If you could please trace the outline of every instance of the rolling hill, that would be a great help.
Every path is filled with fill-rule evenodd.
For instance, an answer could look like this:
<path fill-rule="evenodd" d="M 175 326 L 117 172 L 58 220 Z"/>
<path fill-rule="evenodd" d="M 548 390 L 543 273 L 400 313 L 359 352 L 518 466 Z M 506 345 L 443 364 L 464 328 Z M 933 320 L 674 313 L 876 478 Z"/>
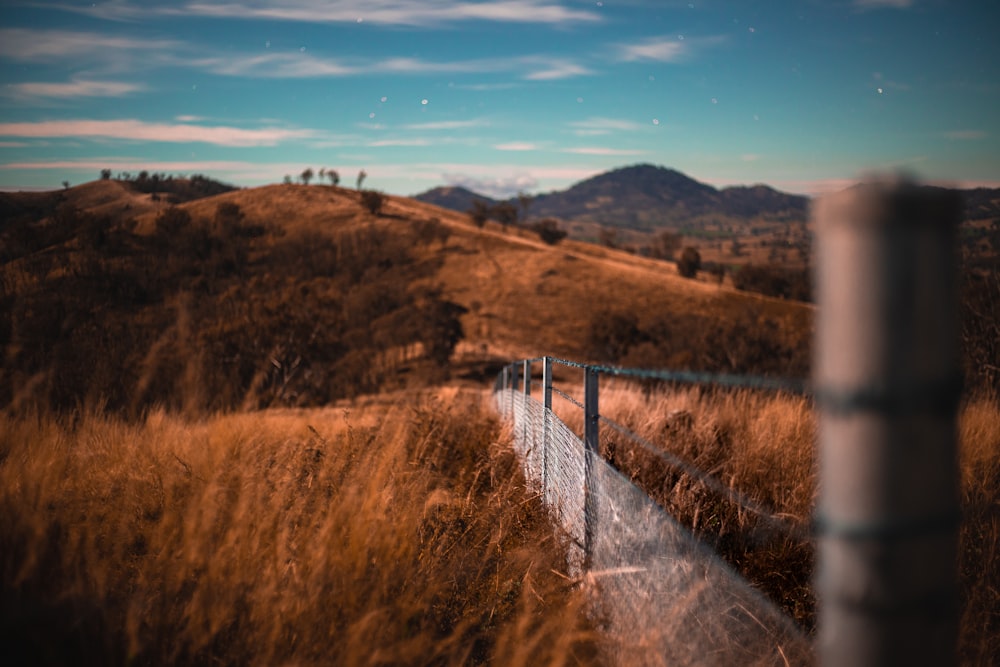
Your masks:
<path fill-rule="evenodd" d="M 0 403 L 40 401 L 68 406 L 96 399 L 129 411 L 150 403 L 209 407 L 323 404 L 340 397 L 455 379 L 481 383 L 508 359 L 550 354 L 579 358 L 711 370 L 803 375 L 807 369 L 812 310 L 805 304 L 768 299 L 677 276 L 675 265 L 571 240 L 551 247 L 523 228 L 504 233 L 491 222 L 481 231 L 465 215 L 408 198 L 387 196 L 378 216 L 366 211 L 356 190 L 325 186 L 277 185 L 233 191 L 172 206 L 110 180 L 23 198 L 45 217 L 5 216 L 0 225 L 5 261 L 0 269 L 0 341 L 7 358 L 0 379 Z"/>

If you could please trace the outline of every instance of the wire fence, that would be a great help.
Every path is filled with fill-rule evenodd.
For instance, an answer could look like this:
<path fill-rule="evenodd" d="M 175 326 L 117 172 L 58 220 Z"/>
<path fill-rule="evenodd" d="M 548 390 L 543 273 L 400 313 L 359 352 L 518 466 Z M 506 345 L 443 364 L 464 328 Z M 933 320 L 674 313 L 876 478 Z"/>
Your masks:
<path fill-rule="evenodd" d="M 808 537 L 804 528 L 772 513 L 749 498 L 599 413 L 600 376 L 744 386 L 799 393 L 807 390 L 802 383 L 770 379 L 596 366 L 547 357 L 520 361 L 505 368 L 496 379 L 495 396 L 499 410 L 512 422 L 514 444 L 529 482 L 542 497 L 566 536 L 570 571 L 583 576 L 596 589 L 597 614 L 607 625 L 612 642 L 611 652 L 617 663 L 633 665 L 720 664 L 800 664 L 812 662 L 811 644 L 799 627 L 770 601 L 752 587 L 622 473 L 599 455 L 600 425 L 609 427 L 721 496 L 797 538 Z M 554 366 L 574 367 L 583 371 L 583 402 L 553 385 Z M 551 408 L 554 395 L 583 412 L 583 434 L 575 433 Z M 542 365 L 541 391 L 532 392 L 532 369 Z"/>

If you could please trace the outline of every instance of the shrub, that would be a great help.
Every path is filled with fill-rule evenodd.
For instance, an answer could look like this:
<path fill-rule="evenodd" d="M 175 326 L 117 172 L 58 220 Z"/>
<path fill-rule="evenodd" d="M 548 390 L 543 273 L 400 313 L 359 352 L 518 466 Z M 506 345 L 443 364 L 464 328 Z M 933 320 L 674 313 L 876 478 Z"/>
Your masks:
<path fill-rule="evenodd" d="M 683 250 L 677 264 L 678 273 L 683 277 L 688 278 L 694 278 L 701 266 L 701 260 L 700 253 L 693 246 L 686 246 Z"/>
<path fill-rule="evenodd" d="M 477 199 L 472 201 L 472 205 L 468 212 L 468 214 L 476 227 L 482 229 L 490 215 L 489 205 L 483 200 Z"/>
<path fill-rule="evenodd" d="M 539 221 L 532 226 L 533 229 L 546 244 L 555 245 L 567 236 L 567 232 L 559 227 L 558 221 L 553 218 L 546 218 Z"/>
<path fill-rule="evenodd" d="M 381 192 L 373 190 L 366 190 L 361 192 L 361 200 L 362 206 L 372 214 L 375 215 L 380 215 L 384 203 L 385 197 Z"/>

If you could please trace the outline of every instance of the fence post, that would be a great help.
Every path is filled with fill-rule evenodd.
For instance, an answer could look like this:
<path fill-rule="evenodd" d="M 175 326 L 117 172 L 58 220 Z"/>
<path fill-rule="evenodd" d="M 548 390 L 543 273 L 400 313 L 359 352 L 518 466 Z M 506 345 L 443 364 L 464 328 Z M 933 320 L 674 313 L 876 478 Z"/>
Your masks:
<path fill-rule="evenodd" d="M 814 212 L 817 237 L 816 282 L 818 308 L 814 378 L 819 415 L 820 494 L 815 521 L 819 547 L 816 587 L 819 605 L 818 652 L 822 665 L 948 665 L 956 663 L 958 481 L 955 420 L 960 391 L 954 263 L 956 227 L 962 211 L 958 195 L 902 183 L 874 182 L 821 199 Z"/>
<path fill-rule="evenodd" d="M 534 448 L 535 434 L 534 425 L 530 423 L 528 402 L 531 390 L 531 360 L 523 360 L 523 392 L 522 407 L 523 424 L 522 441 L 525 453 L 530 451 Z M 531 432 L 531 445 L 528 446 L 529 428 Z M 526 457 L 525 462 L 528 462 Z"/>
<path fill-rule="evenodd" d="M 585 371 L 584 407 L 585 405 L 584 444 L 584 549 L 585 567 L 589 568 L 591 563 L 593 543 L 593 532 L 595 516 L 595 470 L 599 447 L 599 373 L 594 367 L 586 366 Z"/>
<path fill-rule="evenodd" d="M 548 462 L 551 439 L 552 418 L 551 414 L 552 404 L 552 358 L 547 356 L 543 358 L 543 449 L 542 482 L 543 500 L 548 503 Z"/>
<path fill-rule="evenodd" d="M 509 367 L 504 366 L 502 370 L 502 377 L 500 389 L 503 391 L 506 391 L 508 387 L 508 381 Z M 501 394 L 501 401 L 503 397 L 503 394 Z M 503 407 L 500 408 L 503 409 Z"/>
<path fill-rule="evenodd" d="M 518 384 L 518 368 L 516 362 L 510 364 L 511 376 L 511 390 L 510 394 L 511 414 L 516 424 L 515 401 Z"/>

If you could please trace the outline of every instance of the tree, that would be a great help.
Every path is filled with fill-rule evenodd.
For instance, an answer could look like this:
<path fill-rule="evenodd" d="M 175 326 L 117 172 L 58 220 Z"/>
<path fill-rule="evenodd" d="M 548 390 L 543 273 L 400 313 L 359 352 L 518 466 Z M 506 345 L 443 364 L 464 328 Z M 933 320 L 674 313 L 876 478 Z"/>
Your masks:
<path fill-rule="evenodd" d="M 307 168 L 301 173 L 300 177 L 304 184 L 308 186 L 310 181 L 314 175 L 312 168 Z"/>
<path fill-rule="evenodd" d="M 523 192 L 519 192 L 517 196 L 520 208 L 520 215 L 521 221 L 526 221 L 528 217 L 528 210 L 533 202 L 533 197 Z"/>
<path fill-rule="evenodd" d="M 701 266 L 701 259 L 700 254 L 697 249 L 691 246 L 687 246 L 683 250 L 680 258 L 677 263 L 678 272 L 682 277 L 691 278 L 695 277 Z"/>
<path fill-rule="evenodd" d="M 506 232 L 509 225 L 514 224 L 516 225 L 518 220 L 518 209 L 512 202 L 502 202 L 495 205 L 493 209 L 493 215 L 501 225 L 504 232 Z"/>
<path fill-rule="evenodd" d="M 284 177 L 284 184 L 288 185 L 292 185 L 292 180 L 291 176 L 286 174 Z"/>
<path fill-rule="evenodd" d="M 68 190 L 70 187 L 70 182 L 66 180 L 65 179 L 62 183 L 63 187 Z"/>
<path fill-rule="evenodd" d="M 598 234 L 598 239 L 600 244 L 609 248 L 617 248 L 618 244 L 617 239 L 617 230 L 613 228 L 601 227 Z"/>
<path fill-rule="evenodd" d="M 361 169 L 358 174 L 356 184 L 358 190 L 361 190 L 363 182 L 367 176 L 366 170 Z"/>
<path fill-rule="evenodd" d="M 490 215 L 490 211 L 489 206 L 486 201 L 479 199 L 472 200 L 471 208 L 467 211 L 473 223 L 477 228 L 482 229 L 484 226 Z"/>
<path fill-rule="evenodd" d="M 534 224 L 532 227 L 544 243 L 551 245 L 555 245 L 567 236 L 567 232 L 560 228 L 558 221 L 553 218 L 546 218 Z"/>
<path fill-rule="evenodd" d="M 100 174 L 101 180 L 110 180 L 112 175 L 112 170 L 107 168 L 101 170 Z"/>
<path fill-rule="evenodd" d="M 651 257 L 664 260 L 673 260 L 676 252 L 682 245 L 682 236 L 670 230 L 663 230 L 654 237 L 649 246 L 649 253 Z"/>
<path fill-rule="evenodd" d="M 326 173 L 327 178 L 331 181 L 331 186 L 336 186 L 340 183 L 340 178 L 339 174 L 336 170 L 330 169 Z"/>
<path fill-rule="evenodd" d="M 361 203 L 372 215 L 380 215 L 384 200 L 384 196 L 381 192 L 373 190 L 366 190 L 361 192 Z"/>

